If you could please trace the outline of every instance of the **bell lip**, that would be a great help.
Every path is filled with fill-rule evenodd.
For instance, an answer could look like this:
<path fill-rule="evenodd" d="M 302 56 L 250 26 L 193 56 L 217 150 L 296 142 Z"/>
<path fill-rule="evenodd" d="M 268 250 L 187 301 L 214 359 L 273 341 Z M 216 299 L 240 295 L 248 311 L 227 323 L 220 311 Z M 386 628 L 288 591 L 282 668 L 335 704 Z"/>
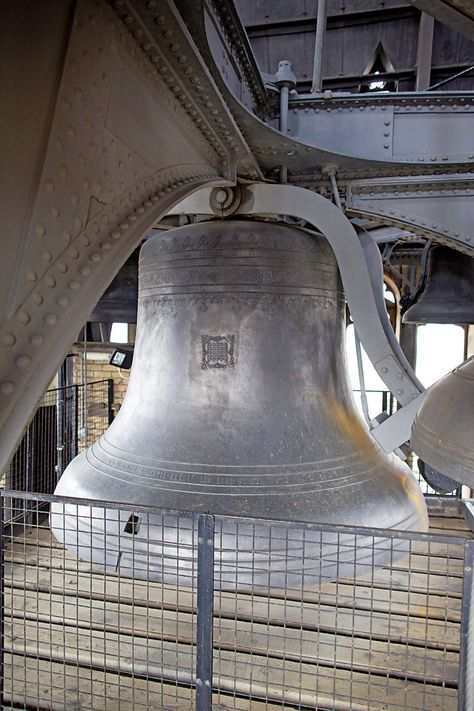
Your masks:
<path fill-rule="evenodd" d="M 474 454 L 465 448 L 461 447 L 459 443 L 445 437 L 442 438 L 421 422 L 415 419 L 410 440 L 410 445 L 414 452 L 426 463 L 446 476 L 460 483 L 474 487 Z"/>
<path fill-rule="evenodd" d="M 436 312 L 419 315 L 415 314 L 410 314 L 411 307 L 402 315 L 402 323 L 407 324 L 419 324 L 426 325 L 430 324 L 449 325 L 455 325 L 464 326 L 472 323 L 474 312 L 469 315 L 462 313 L 458 315 L 454 312 L 452 312 L 443 316 Z"/>
<path fill-rule="evenodd" d="M 375 540 L 368 530 L 347 533 L 348 540 L 343 543 L 342 555 L 339 554 L 341 527 L 333 531 L 304 528 L 300 540 L 292 541 L 288 530 L 281 540 L 274 526 L 269 526 L 270 534 L 262 539 L 266 546 L 255 549 L 249 546 L 254 537 L 258 521 L 250 520 L 247 531 L 240 543 L 237 537 L 238 527 L 225 531 L 226 520 L 222 520 L 222 530 L 216 529 L 217 543 L 214 554 L 214 584 L 217 589 L 237 591 L 241 590 L 264 591 L 311 589 L 339 579 L 372 573 L 373 567 L 385 565 L 409 553 L 414 533 L 393 536 L 391 528 L 379 531 Z M 102 529 L 88 527 L 88 520 L 73 514 L 67 529 L 59 524 L 72 516 L 65 510 L 56 513 L 52 505 L 49 519 L 52 532 L 57 540 L 80 560 L 86 561 L 93 569 L 109 571 L 124 577 L 186 587 L 195 586 L 197 577 L 196 563 L 198 554 L 195 539 L 197 532 L 197 519 L 187 531 L 191 541 L 162 541 L 166 528 L 148 521 L 141 536 L 134 537 L 124 532 L 108 532 L 105 523 Z M 294 543 L 297 547 L 288 555 L 288 543 Z M 228 535 L 233 542 L 231 548 L 226 541 Z M 323 541 L 324 535 L 329 533 L 328 539 Z M 363 545 L 366 538 L 370 545 Z M 157 539 L 152 535 L 158 531 Z"/>
<path fill-rule="evenodd" d="M 472 356 L 441 378 L 428 392 L 413 422 L 410 440 L 410 445 L 416 454 L 429 465 L 455 481 L 473 487 L 474 483 L 474 447 L 470 446 L 466 447 L 460 439 L 458 429 L 450 425 L 449 417 L 443 427 L 439 426 L 436 430 L 429 424 L 434 422 L 432 413 L 437 413 L 442 405 L 446 407 L 447 402 L 453 411 L 461 399 L 465 402 L 465 388 L 474 386 L 458 381 L 474 381 L 474 356 Z M 470 411 L 464 407 L 464 418 L 474 415 L 474 403 Z"/>

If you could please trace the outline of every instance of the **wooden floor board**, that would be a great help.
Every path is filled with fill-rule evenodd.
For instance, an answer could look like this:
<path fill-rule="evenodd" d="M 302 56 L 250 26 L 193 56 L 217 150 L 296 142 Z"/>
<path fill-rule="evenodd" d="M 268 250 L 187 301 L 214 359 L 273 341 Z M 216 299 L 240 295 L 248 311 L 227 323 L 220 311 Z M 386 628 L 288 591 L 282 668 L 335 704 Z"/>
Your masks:
<path fill-rule="evenodd" d="M 251 652 L 283 657 L 296 661 L 300 659 L 314 663 L 332 664 L 361 671 L 382 673 L 386 667 L 387 659 L 391 660 L 391 673 L 422 681 L 427 676 L 425 647 L 411 646 L 408 639 L 403 643 L 397 643 L 390 639 L 382 641 L 357 636 L 354 630 L 349 636 L 321 631 L 319 626 L 294 628 L 275 624 L 271 620 L 266 623 L 220 617 L 215 640 L 217 647 L 224 649 L 237 649 L 242 652 Z M 37 623 L 74 629 L 102 631 L 134 637 L 135 644 L 147 644 L 147 640 L 176 640 L 184 644 L 193 644 L 195 640 L 195 619 L 193 615 L 165 610 L 137 610 L 127 605 L 104 605 L 92 600 L 89 606 L 79 605 L 72 600 L 63 600 L 60 595 L 30 597 L 22 595 L 21 591 L 6 592 L 6 604 L 12 607 L 15 622 L 20 620 L 24 626 L 33 626 Z M 457 677 L 458 653 L 443 650 L 431 649 L 429 677 L 432 683 L 442 683 L 444 679 L 455 685 Z M 426 648 L 431 643 L 426 639 Z"/>
<path fill-rule="evenodd" d="M 364 609 L 358 609 L 355 616 L 355 607 L 347 602 L 345 607 L 339 606 L 339 598 L 310 601 L 305 598 L 303 606 L 301 600 L 282 600 L 246 594 L 236 596 L 231 593 L 216 593 L 215 609 L 217 613 L 256 620 L 270 619 L 281 624 L 295 624 L 313 627 L 317 624 L 320 629 L 331 629 L 335 627 L 342 633 L 349 634 L 353 631 L 379 639 L 391 637 L 394 641 L 405 642 L 408 637 L 420 644 L 428 642 L 433 648 L 446 645 L 451 649 L 456 647 L 459 634 L 459 624 L 442 618 L 437 613 L 430 617 L 430 609 L 438 612 L 440 605 L 430 608 L 423 599 L 419 605 L 412 603 L 404 609 L 398 606 L 398 614 L 390 604 L 381 607 L 366 605 Z M 142 585 L 138 587 L 127 581 L 107 580 L 107 576 L 97 576 L 92 580 L 82 575 L 77 578 L 48 571 L 44 577 L 46 583 L 51 580 L 56 582 L 55 590 L 59 593 L 66 588 L 74 595 L 75 590 L 80 589 L 87 594 L 94 588 L 102 592 L 106 581 L 108 591 L 103 599 L 116 600 L 123 596 L 136 606 L 137 601 L 152 606 L 154 602 L 183 610 L 191 610 L 196 601 L 190 589 L 161 588 L 160 595 L 155 597 Z M 5 586 L 9 586 L 11 581 L 21 585 L 24 581 L 22 568 L 14 568 L 11 577 L 6 570 Z M 30 577 L 34 582 L 36 570 L 32 569 Z M 116 594 L 110 599 L 111 591 Z M 427 618 L 430 623 L 427 631 Z"/>

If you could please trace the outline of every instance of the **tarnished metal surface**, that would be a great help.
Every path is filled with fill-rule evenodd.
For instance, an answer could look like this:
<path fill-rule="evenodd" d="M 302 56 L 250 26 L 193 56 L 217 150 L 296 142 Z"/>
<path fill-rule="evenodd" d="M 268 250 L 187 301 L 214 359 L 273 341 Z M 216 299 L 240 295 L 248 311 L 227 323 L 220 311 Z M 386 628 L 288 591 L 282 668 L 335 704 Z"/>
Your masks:
<path fill-rule="evenodd" d="M 474 323 L 474 259 L 446 247 L 438 246 L 430 251 L 427 269 L 426 283 L 422 292 L 417 297 L 414 304 L 403 314 L 403 323 L 430 323 L 453 324 L 465 325 Z"/>
<path fill-rule="evenodd" d="M 440 494 L 445 494 L 450 493 L 459 488 L 459 483 L 451 479 L 428 464 L 426 464 L 422 459 L 418 459 L 418 465 L 419 471 L 421 475 L 431 488 L 436 492 Z"/>
<path fill-rule="evenodd" d="M 415 452 L 426 462 L 436 469 L 460 483 L 474 487 L 474 448 L 472 426 L 474 419 L 474 358 L 471 358 L 429 389 L 414 421 L 410 443 Z"/>
<path fill-rule="evenodd" d="M 425 503 L 410 470 L 398 460 L 388 458 L 370 438 L 356 414 L 345 368 L 344 333 L 344 301 L 334 254 L 325 240 L 290 227 L 261 223 L 219 221 L 180 228 L 149 240 L 141 250 L 139 311 L 135 357 L 126 398 L 114 423 L 98 442 L 71 463 L 58 484 L 57 494 L 155 505 L 183 510 L 224 514 L 417 530 L 426 527 Z M 75 547 L 72 537 L 66 537 L 65 544 Z M 61 526 L 53 523 L 60 539 Z"/>
<path fill-rule="evenodd" d="M 88 318 L 89 322 L 111 323 L 115 322 L 136 323 L 137 317 L 138 291 L 138 250 L 136 250 L 122 267 L 112 282 L 102 296 L 93 311 Z"/>
<path fill-rule="evenodd" d="M 204 185 L 230 185 L 238 177 L 247 180 L 274 179 L 286 165 L 289 181 L 325 192 L 329 184 L 323 167 L 337 164 L 337 181 L 351 182 L 396 176 L 392 203 L 356 206 L 346 191 L 347 204 L 358 214 L 414 231 L 469 248 L 470 195 L 463 184 L 474 160 L 469 144 L 472 113 L 472 94 L 333 97 L 298 97 L 293 107 L 294 137 L 290 138 L 264 123 L 268 99 L 238 17 L 230 1 L 178 0 L 92 1 L 37 3 L 27 0 L 4 8 L 1 27 L 4 62 L 3 201 L 0 214 L 5 238 L 0 269 L 1 330 L 0 335 L 0 463 L 8 460 L 35 405 L 101 293 L 153 223 L 179 201 Z M 453 175 L 451 190 L 433 191 L 416 210 L 405 210 L 413 195 L 401 195 L 403 182 L 419 175 L 434 176 Z M 434 203 L 445 206 L 439 219 L 433 219 Z"/>
<path fill-rule="evenodd" d="M 474 254 L 474 237 L 472 231 L 472 226 L 474 219 L 474 180 L 471 174 L 464 173 L 452 176 L 447 175 L 407 177 L 354 181 L 349 185 L 346 195 L 346 207 L 348 214 L 367 218 L 384 225 L 390 225 L 409 230 L 420 237 L 427 238 L 469 254 Z"/>
<path fill-rule="evenodd" d="M 49 12 L 30 1 L 4 9 L 1 29 L 5 36 L 4 65 L 7 79 L 3 104 L 6 178 L 1 213 L 3 233 L 7 236 L 0 266 L 0 297 L 3 309 L 0 336 L 0 394 L 1 462 L 7 462 L 35 405 L 107 284 L 155 221 L 183 197 L 202 185 L 230 180 L 239 160 L 244 171 L 254 161 L 172 2 L 161 2 L 157 11 L 147 10 L 155 29 L 151 34 L 137 14 L 120 13 L 121 3 L 115 3 L 117 12 L 108 3 L 79 0 L 73 14 L 63 2 L 47 3 Z"/>
<path fill-rule="evenodd" d="M 317 95 L 296 96 L 289 109 L 296 111 L 288 135 L 284 136 L 277 130 L 278 119 L 275 115 L 273 126 L 265 123 L 249 111 L 247 103 L 228 85 L 226 53 L 215 51 L 215 45 L 227 44 L 227 51 L 234 54 L 234 61 L 238 63 L 239 57 L 230 37 L 239 33 L 240 24 L 228 1 L 207 3 L 203 0 L 178 0 L 178 6 L 189 29 L 204 56 L 228 106 L 262 170 L 270 178 L 281 165 L 287 165 L 291 181 L 324 181 L 322 168 L 329 163 L 336 163 L 344 179 L 416 174 L 433 174 L 442 165 L 442 171 L 465 171 L 474 165 L 474 147 L 471 140 L 472 130 L 468 131 L 462 149 L 452 149 L 452 143 L 462 141 L 462 133 L 444 127 L 455 115 L 463 117 L 472 126 L 472 94 L 461 96 L 455 93 L 444 96 L 403 94 L 374 94 L 321 97 Z M 212 18 L 213 32 L 209 31 L 209 18 Z M 299 125 L 307 126 L 299 136 Z M 246 81 L 252 83 L 247 70 Z"/>
<path fill-rule="evenodd" d="M 381 378 L 402 405 L 412 404 L 424 389 L 404 355 L 396 338 L 386 311 L 382 288 L 382 267 L 379 250 L 369 235 L 363 232 L 358 234 L 343 212 L 328 200 L 311 191 L 287 185 L 274 186 L 258 184 L 246 187 L 241 193 L 241 202 L 234 205 L 234 213 L 242 215 L 290 215 L 305 220 L 325 235 L 335 253 L 351 313 L 360 339 Z M 177 205 L 173 212 L 180 213 L 215 214 L 211 191 L 205 188 Z"/>

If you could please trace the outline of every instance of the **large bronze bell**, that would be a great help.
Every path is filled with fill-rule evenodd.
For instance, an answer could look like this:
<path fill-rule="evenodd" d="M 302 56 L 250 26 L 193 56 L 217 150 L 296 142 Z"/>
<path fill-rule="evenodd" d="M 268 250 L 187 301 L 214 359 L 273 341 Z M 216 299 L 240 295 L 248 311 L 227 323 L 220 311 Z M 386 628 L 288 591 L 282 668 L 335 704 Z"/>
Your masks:
<path fill-rule="evenodd" d="M 68 466 L 57 487 L 56 494 L 232 516 L 417 530 L 427 528 L 426 504 L 410 470 L 396 458 L 388 458 L 369 436 L 355 409 L 345 367 L 344 328 L 345 303 L 335 258 L 327 240 L 293 227 L 251 221 L 219 221 L 182 227 L 149 240 L 140 252 L 138 325 L 134 361 L 125 401 L 112 425 L 96 443 Z M 162 524 L 142 526 L 137 537 L 128 522 L 129 513 L 102 515 L 91 525 L 87 510 L 78 522 L 72 514 L 65 524 L 61 505 L 53 506 L 52 526 L 57 537 L 78 554 L 121 570 L 131 569 L 135 575 L 145 575 L 137 562 L 140 549 L 155 560 L 152 572 L 148 561 L 147 577 L 174 579 L 160 544 L 165 528 Z M 295 575 L 301 584 L 302 562 L 294 557 L 292 571 L 285 569 L 285 540 L 277 525 L 261 544 L 252 544 L 252 525 L 241 523 L 237 540 L 223 522 L 221 540 L 229 539 L 220 556 L 221 574 L 241 584 L 258 579 L 249 566 L 261 565 L 266 582 L 280 584 Z M 306 535 L 304 545 L 319 557 L 320 539 L 316 532 Z M 247 563 L 236 576 L 236 548 L 244 544 L 249 552 L 238 559 Z M 111 538 L 106 552 L 103 543 L 104 525 Z M 181 525 L 179 544 L 185 545 L 186 534 Z M 354 565 L 354 551 L 346 553 Z"/>
<path fill-rule="evenodd" d="M 430 388 L 414 421 L 410 443 L 415 452 L 426 462 L 458 482 L 474 488 L 474 450 L 473 433 L 474 411 L 474 358 L 470 358 Z"/>
<path fill-rule="evenodd" d="M 428 261 L 426 282 L 424 288 L 413 305 L 408 308 L 403 316 L 403 323 L 414 323 L 457 324 L 462 325 L 474 323 L 474 260 L 469 256 L 447 247 L 437 246 L 430 250 Z"/>

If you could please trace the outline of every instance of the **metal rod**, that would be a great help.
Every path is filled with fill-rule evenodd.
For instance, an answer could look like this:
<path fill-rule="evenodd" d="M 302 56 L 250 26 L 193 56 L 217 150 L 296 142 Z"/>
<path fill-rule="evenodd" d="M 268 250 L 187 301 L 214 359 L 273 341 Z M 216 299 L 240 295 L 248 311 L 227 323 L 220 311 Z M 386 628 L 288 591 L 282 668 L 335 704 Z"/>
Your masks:
<path fill-rule="evenodd" d="M 57 453 L 56 468 L 56 480 L 58 482 L 65 468 L 66 428 L 65 422 L 67 389 L 66 387 L 57 388 L 56 395 L 56 449 Z"/>
<path fill-rule="evenodd" d="M 287 529 L 302 529 L 310 531 L 323 531 L 329 533 L 352 533 L 387 538 L 387 529 L 368 527 L 349 526 L 341 524 L 324 525 L 305 522 L 282 521 L 277 519 L 271 519 L 272 525 L 280 525 Z M 70 504 L 74 506 L 85 506 L 98 507 L 98 500 L 76 497 L 32 493 L 8 489 L 0 490 L 0 498 L 17 498 L 22 500 L 29 499 L 33 501 Z M 180 511 L 152 506 L 133 504 L 134 512 L 142 511 L 149 514 L 155 513 L 172 515 L 179 514 L 180 518 L 187 518 L 192 519 L 197 515 L 192 512 Z M 390 528 L 390 538 L 415 540 L 420 541 L 432 541 L 432 534 L 413 531 L 402 531 Z M 254 519 L 242 516 L 237 517 L 220 515 L 213 517 L 222 522 L 235 522 L 242 526 L 245 522 L 254 523 L 261 520 L 265 521 L 268 519 Z M 440 543 L 460 544 L 464 545 L 466 539 L 463 535 L 458 536 L 454 535 L 445 536 L 436 534 L 436 541 Z M 100 500 L 100 509 L 122 510 L 127 509 L 125 504 L 111 501 Z"/>
<path fill-rule="evenodd" d="M 33 479 L 34 473 L 34 447 L 36 427 L 36 420 L 34 416 L 27 430 L 26 437 L 26 456 L 25 479 L 25 492 L 32 492 L 35 488 Z M 31 525 L 33 521 L 33 516 L 34 502 L 26 499 L 24 512 L 25 514 L 25 522 L 29 525 Z"/>
<path fill-rule="evenodd" d="M 70 457 L 71 459 L 77 455 L 79 450 L 78 442 L 79 438 L 79 387 L 77 383 L 73 387 L 73 418 L 72 437 Z"/>
<path fill-rule="evenodd" d="M 329 174 L 333 196 L 335 201 L 336 206 L 342 211 L 342 205 L 336 179 L 335 172 L 331 171 Z"/>
<path fill-rule="evenodd" d="M 1 497 L 0 502 L 0 706 L 3 707 L 4 699 L 4 671 L 5 673 L 4 660 L 5 637 L 4 630 L 4 605 L 5 601 L 4 596 L 4 527 L 4 513 L 5 501 L 3 497 Z"/>
<path fill-rule="evenodd" d="M 433 85 L 428 88 L 427 91 L 429 91 L 433 90 L 450 82 L 474 70 L 474 64 L 466 69 L 452 76 Z"/>
<path fill-rule="evenodd" d="M 474 599 L 473 578 L 474 556 L 474 540 L 466 540 L 464 552 L 464 569 L 461 626 L 460 637 L 460 652 L 458 698 L 458 711 L 472 711 L 474 706 Z"/>
<path fill-rule="evenodd" d="M 312 92 L 320 92 L 322 85 L 322 61 L 326 22 L 326 0 L 318 0 L 315 44 L 313 66 Z"/>
<path fill-rule="evenodd" d="M 84 440 L 87 447 L 88 443 L 88 373 L 87 350 L 87 321 L 84 327 L 83 354 L 83 363 L 82 378 L 83 382 L 82 403 L 82 414 L 83 422 Z"/>
<path fill-rule="evenodd" d="M 367 397 L 365 385 L 365 379 L 363 367 L 361 347 L 360 340 L 354 326 L 354 335 L 356 352 L 358 371 L 359 380 L 360 386 L 360 396 L 364 418 L 369 426 L 371 426 L 370 418 L 369 414 Z"/>
<path fill-rule="evenodd" d="M 286 136 L 288 129 L 288 119 L 289 97 L 289 86 L 280 86 L 280 108 L 279 129 L 282 134 Z M 283 164 L 280 168 L 280 183 L 287 183 L 287 166 Z"/>
<path fill-rule="evenodd" d="M 212 711 L 212 677 L 213 655 L 213 608 L 214 586 L 214 516 L 206 514 L 201 514 L 198 519 L 197 581 L 197 629 L 196 652 L 196 711 Z"/>

